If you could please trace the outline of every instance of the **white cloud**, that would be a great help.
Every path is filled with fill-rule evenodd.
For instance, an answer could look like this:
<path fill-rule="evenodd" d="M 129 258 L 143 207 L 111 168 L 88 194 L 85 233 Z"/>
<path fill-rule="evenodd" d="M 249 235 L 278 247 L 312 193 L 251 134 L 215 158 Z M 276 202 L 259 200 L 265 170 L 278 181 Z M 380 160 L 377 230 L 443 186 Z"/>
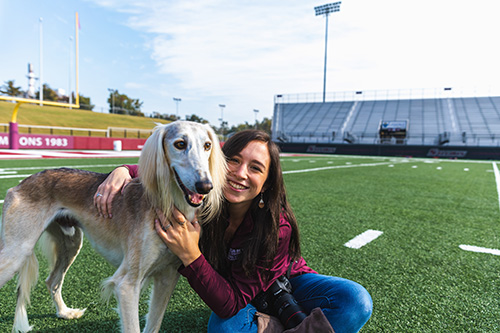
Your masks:
<path fill-rule="evenodd" d="M 325 18 L 315 16 L 313 7 L 322 4 L 315 1 L 229 1 L 225 0 L 183 1 L 105 1 L 95 0 L 97 4 L 127 15 L 126 24 L 131 28 L 146 35 L 146 46 L 160 73 L 171 79 L 161 87 L 161 95 L 168 92 L 183 93 L 183 101 L 200 100 L 202 96 L 225 103 L 234 110 L 239 110 L 244 113 L 234 115 L 231 124 L 253 120 L 253 108 L 261 109 L 259 118 L 272 116 L 273 95 L 281 93 L 322 92 Z M 473 3 L 462 0 L 381 1 L 359 0 L 343 0 L 340 12 L 330 15 L 327 90 L 332 91 L 398 88 L 424 88 L 453 85 L 488 85 L 495 82 L 500 73 L 500 66 L 496 65 L 500 50 L 496 45 L 496 32 L 500 30 L 500 21 L 495 17 L 500 5 L 494 0 L 479 0 Z M 210 122 L 216 123 L 214 115 Z"/>

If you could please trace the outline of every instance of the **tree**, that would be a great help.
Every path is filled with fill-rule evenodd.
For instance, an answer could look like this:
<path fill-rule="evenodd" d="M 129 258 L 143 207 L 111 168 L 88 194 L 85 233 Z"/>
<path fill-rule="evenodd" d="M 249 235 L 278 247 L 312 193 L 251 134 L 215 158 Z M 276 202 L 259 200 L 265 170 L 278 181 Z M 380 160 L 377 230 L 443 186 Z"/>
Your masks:
<path fill-rule="evenodd" d="M 139 99 L 133 99 L 129 97 L 125 94 L 119 94 L 118 90 L 114 90 L 109 94 L 108 102 L 110 106 L 110 113 L 127 114 L 137 116 L 145 116 L 141 111 L 142 103 Z"/>
<path fill-rule="evenodd" d="M 258 121 L 256 128 L 264 131 L 268 133 L 269 134 L 271 134 L 272 124 L 272 119 L 266 117 L 259 123 Z"/>
<path fill-rule="evenodd" d="M 54 102 L 62 101 L 59 96 L 57 92 L 51 88 L 50 87 L 48 84 L 43 84 L 43 100 L 48 101 L 56 101 Z M 36 93 L 36 99 L 39 99 L 40 97 L 40 93 L 38 90 Z"/>
<path fill-rule="evenodd" d="M 263 118 L 262 122 L 258 122 L 258 120 L 256 124 L 250 124 L 247 122 L 234 126 L 234 125 L 226 131 L 229 133 L 234 133 L 247 129 L 255 129 L 255 128 L 266 132 L 271 135 L 271 124 L 272 120 L 268 118 Z M 215 130 L 219 133 L 221 132 L 221 127 Z"/>
<path fill-rule="evenodd" d="M 153 111 L 152 115 L 149 117 L 153 118 L 162 119 L 169 121 L 175 121 L 181 118 L 179 118 L 179 117 L 174 114 L 168 115 L 164 114 L 166 115 L 161 114 L 157 111 Z"/>
<path fill-rule="evenodd" d="M 91 103 L 91 99 L 90 97 L 86 97 L 80 94 L 79 95 L 79 99 L 80 109 L 83 110 L 94 110 L 92 109 L 96 106 L 92 104 Z M 73 100 L 74 101 L 75 101 L 74 97 Z"/>
<path fill-rule="evenodd" d="M 208 123 L 208 120 L 206 120 L 194 114 L 193 114 L 189 116 L 186 115 L 186 119 L 187 121 L 191 121 L 199 123 L 206 124 Z"/>
<path fill-rule="evenodd" d="M 1 88 L 0 92 L 9 96 L 14 96 L 14 97 L 18 96 L 22 96 L 24 93 L 21 88 L 22 87 L 15 87 L 15 80 L 9 80 L 5 82 L 5 83 Z"/>

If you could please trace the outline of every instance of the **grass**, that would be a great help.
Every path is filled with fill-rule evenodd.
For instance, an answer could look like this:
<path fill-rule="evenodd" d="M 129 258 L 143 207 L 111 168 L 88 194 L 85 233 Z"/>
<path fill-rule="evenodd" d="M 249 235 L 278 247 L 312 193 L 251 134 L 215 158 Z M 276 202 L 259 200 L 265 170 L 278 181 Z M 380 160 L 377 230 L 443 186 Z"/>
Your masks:
<path fill-rule="evenodd" d="M 371 294 L 374 304 L 374 313 L 362 332 L 500 332 L 498 292 L 500 288 L 500 256 L 463 251 L 458 246 L 464 244 L 499 249 L 500 245 L 499 205 L 495 179 L 491 162 L 333 156 L 284 156 L 282 160 L 289 198 L 299 221 L 301 230 L 303 254 L 309 265 L 320 273 L 344 277 L 361 283 Z M 101 302 L 98 290 L 101 281 L 115 270 L 96 254 L 86 240 L 84 247 L 65 280 L 64 295 L 68 306 L 88 308 L 82 319 L 71 321 L 57 319 L 43 280 L 48 274 L 45 260 L 39 255 L 41 265 L 40 280 L 32 294 L 32 306 L 28 308 L 30 322 L 38 332 L 103 332 L 118 331 L 118 316 L 113 309 L 116 304 L 105 305 Z M 185 279 L 181 278 L 166 312 L 162 328 L 171 332 L 205 332 L 210 311 L 189 286 Z M 107 172 L 120 163 L 135 163 L 137 159 L 53 160 L 18 160 L 0 161 L 0 169 L 34 166 L 46 167 L 74 165 L 94 171 Z M 15 306 L 15 281 L 10 281 L 0 292 L 0 332 L 11 330 Z M 343 244 L 368 229 L 384 231 L 380 237 L 360 249 L 347 248 Z M 8 188 L 16 185 L 21 178 L 7 178 L 0 181 L 0 201 Z M 147 294 L 141 298 L 140 313 L 143 317 L 147 312 Z M 308 170 L 314 168 L 321 169 L 312 172 L 286 173 L 295 170 Z M 21 170 L 19 174 L 33 173 L 37 170 Z M 96 164 L 109 166 L 91 167 Z"/>

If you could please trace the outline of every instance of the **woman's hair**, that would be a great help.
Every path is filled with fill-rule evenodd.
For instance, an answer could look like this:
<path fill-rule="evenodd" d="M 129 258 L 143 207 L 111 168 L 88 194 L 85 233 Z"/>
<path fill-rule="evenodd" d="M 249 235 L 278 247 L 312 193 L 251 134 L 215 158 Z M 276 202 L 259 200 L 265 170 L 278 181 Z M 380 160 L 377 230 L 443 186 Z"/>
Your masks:
<path fill-rule="evenodd" d="M 254 198 L 249 211 L 255 224 L 251 235 L 242 248 L 241 264 L 244 271 L 248 276 L 255 272 L 257 266 L 264 267 L 263 276 L 266 280 L 271 278 L 271 270 L 278 247 L 280 214 L 283 214 L 291 226 L 292 232 L 289 247 L 290 260 L 296 260 L 300 258 L 300 243 L 298 227 L 296 219 L 286 197 L 286 193 L 280 161 L 279 148 L 271 139 L 267 133 L 259 130 L 244 130 L 235 134 L 226 141 L 222 149 L 227 159 L 239 154 L 251 141 L 259 141 L 267 144 L 270 156 L 270 163 L 268 175 L 264 185 L 265 190 L 263 194 L 264 208 L 257 207 L 261 197 L 260 194 Z M 228 201 L 223 204 L 223 212 L 218 218 L 205 224 L 203 228 L 203 232 L 200 243 L 202 252 L 210 264 L 221 274 L 227 277 L 230 268 L 226 267 L 228 247 L 224 240 L 225 231 L 228 225 Z"/>

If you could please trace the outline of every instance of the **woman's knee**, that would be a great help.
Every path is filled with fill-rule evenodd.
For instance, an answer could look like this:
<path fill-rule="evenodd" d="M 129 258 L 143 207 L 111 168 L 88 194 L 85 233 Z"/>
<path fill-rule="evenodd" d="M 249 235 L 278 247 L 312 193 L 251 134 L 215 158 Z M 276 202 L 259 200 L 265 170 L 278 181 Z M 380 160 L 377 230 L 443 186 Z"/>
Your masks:
<path fill-rule="evenodd" d="M 353 281 L 346 282 L 345 287 L 338 291 L 336 297 L 343 308 L 343 312 L 347 321 L 360 325 L 359 329 L 366 323 L 371 316 L 373 309 L 373 304 L 371 296 L 363 286 Z"/>
<path fill-rule="evenodd" d="M 244 308 L 240 310 L 237 314 L 232 317 L 228 318 L 221 318 L 214 313 L 212 313 L 209 320 L 207 332 L 214 332 L 218 333 L 227 332 L 243 332 L 248 333 L 253 332 L 257 332 L 257 322 L 255 319 L 255 315 L 256 309 L 250 304 Z"/>

